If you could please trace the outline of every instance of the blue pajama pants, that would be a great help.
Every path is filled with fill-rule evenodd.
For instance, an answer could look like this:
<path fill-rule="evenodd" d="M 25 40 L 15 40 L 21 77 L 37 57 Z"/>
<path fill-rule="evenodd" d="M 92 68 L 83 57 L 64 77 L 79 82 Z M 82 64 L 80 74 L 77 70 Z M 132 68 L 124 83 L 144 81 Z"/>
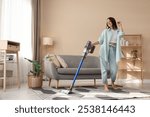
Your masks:
<path fill-rule="evenodd" d="M 100 57 L 101 72 L 102 80 L 103 84 L 108 84 L 107 77 L 107 73 L 108 67 L 110 69 L 110 73 L 111 81 L 114 82 L 115 82 L 116 78 L 116 76 L 118 68 L 116 61 L 116 47 L 110 46 L 109 49 L 108 57 L 108 61 L 105 61 L 103 57 Z"/>

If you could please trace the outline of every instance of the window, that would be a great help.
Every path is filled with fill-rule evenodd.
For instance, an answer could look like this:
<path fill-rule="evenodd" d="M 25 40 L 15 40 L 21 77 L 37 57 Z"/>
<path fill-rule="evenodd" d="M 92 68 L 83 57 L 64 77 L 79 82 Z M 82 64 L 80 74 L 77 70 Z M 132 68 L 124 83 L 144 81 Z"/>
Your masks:
<path fill-rule="evenodd" d="M 23 81 L 26 76 L 28 71 L 28 65 L 24 59 L 24 57 L 29 58 L 33 57 L 32 56 L 31 40 L 32 38 L 32 0 L 0 0 L 0 39 L 10 40 L 13 41 L 20 42 L 20 50 L 19 54 L 20 62 L 20 74 Z"/>

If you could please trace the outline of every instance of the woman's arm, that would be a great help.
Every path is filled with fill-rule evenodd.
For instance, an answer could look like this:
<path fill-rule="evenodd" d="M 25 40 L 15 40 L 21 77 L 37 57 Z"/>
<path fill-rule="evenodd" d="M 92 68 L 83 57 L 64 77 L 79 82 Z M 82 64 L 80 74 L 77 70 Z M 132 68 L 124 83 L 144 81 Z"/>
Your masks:
<path fill-rule="evenodd" d="M 92 44 L 94 46 L 99 44 L 102 45 L 104 40 L 104 34 L 106 33 L 107 29 L 106 29 L 104 30 L 103 30 L 97 41 Z"/>
<path fill-rule="evenodd" d="M 121 22 L 120 21 L 118 22 L 117 23 L 119 30 L 123 32 L 123 27 Z"/>
<path fill-rule="evenodd" d="M 99 44 L 99 41 L 97 41 L 91 44 L 94 46 Z"/>
<path fill-rule="evenodd" d="M 121 37 L 125 34 L 123 28 L 122 23 L 121 22 L 117 22 L 119 31 L 119 37 Z"/>

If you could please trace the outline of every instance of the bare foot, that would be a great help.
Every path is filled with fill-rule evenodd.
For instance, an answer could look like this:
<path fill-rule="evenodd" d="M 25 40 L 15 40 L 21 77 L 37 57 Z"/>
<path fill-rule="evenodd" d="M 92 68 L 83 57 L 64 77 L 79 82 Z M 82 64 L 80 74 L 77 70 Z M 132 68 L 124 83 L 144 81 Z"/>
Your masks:
<path fill-rule="evenodd" d="M 104 86 L 104 91 L 109 92 L 108 85 L 106 83 Z"/>
<path fill-rule="evenodd" d="M 114 89 L 118 89 L 118 88 L 114 83 L 113 81 L 112 84 L 112 88 Z"/>

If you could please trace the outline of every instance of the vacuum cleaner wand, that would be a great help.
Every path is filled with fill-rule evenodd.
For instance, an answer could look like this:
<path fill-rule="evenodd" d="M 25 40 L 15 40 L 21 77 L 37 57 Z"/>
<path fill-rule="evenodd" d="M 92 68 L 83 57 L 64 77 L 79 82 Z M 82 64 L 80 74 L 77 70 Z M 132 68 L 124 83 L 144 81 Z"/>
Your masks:
<path fill-rule="evenodd" d="M 69 90 L 63 90 L 60 92 L 67 94 L 73 93 L 72 92 L 72 90 L 74 86 L 76 79 L 79 73 L 79 72 L 84 60 L 88 54 L 89 53 L 93 53 L 95 48 L 95 46 L 93 46 L 91 41 L 87 41 L 86 45 L 84 47 L 83 54 L 82 52 L 82 57 L 78 66 L 78 68 L 73 79 L 72 85 L 71 86 Z"/>

